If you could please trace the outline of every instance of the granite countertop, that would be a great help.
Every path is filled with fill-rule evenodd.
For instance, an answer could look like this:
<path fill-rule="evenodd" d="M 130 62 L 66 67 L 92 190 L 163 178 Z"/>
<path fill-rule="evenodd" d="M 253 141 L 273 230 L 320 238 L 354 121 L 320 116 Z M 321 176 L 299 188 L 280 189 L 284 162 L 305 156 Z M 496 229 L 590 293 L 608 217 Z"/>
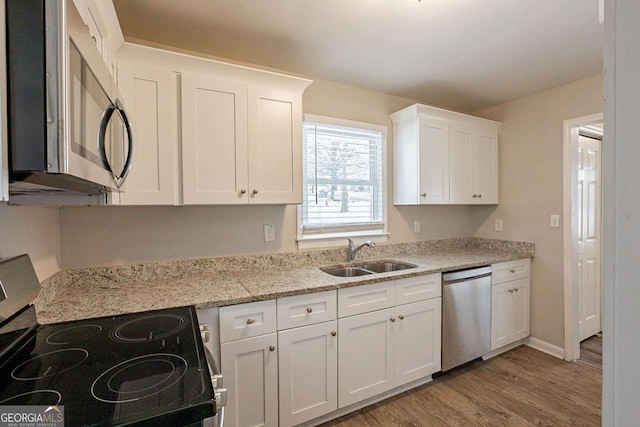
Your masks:
<path fill-rule="evenodd" d="M 359 252 L 357 262 L 368 260 L 393 260 L 417 265 L 412 269 L 349 278 L 335 277 L 322 271 L 317 267 L 344 264 L 345 249 L 337 249 L 278 254 L 192 260 L 70 270 L 64 270 L 43 282 L 41 292 L 35 303 L 39 322 L 43 324 L 195 304 L 196 308 L 216 307 L 293 295 L 329 290 L 427 274 L 454 270 L 530 257 L 534 255 L 534 247 L 531 243 L 472 238 L 464 238 L 380 246 Z"/>

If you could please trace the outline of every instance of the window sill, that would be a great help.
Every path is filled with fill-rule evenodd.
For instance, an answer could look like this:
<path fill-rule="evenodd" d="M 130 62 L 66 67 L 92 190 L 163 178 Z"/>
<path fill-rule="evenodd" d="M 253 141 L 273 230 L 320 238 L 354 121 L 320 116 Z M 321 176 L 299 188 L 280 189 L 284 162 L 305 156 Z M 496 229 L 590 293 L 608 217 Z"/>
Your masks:
<path fill-rule="evenodd" d="M 297 242 L 299 251 L 300 250 L 326 248 L 346 247 L 347 243 L 346 238 L 352 238 L 357 244 L 359 240 L 372 240 L 375 244 L 386 243 L 388 239 L 389 233 L 381 232 L 362 231 L 360 232 L 356 232 L 336 234 L 331 234 L 307 236 L 298 239 Z"/>

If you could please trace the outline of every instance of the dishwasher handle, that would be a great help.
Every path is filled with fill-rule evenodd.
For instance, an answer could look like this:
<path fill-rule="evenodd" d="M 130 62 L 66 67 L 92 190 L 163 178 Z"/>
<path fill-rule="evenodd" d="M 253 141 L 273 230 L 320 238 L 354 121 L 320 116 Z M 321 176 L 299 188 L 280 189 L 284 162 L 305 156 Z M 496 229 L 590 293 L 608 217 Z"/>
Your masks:
<path fill-rule="evenodd" d="M 443 285 L 451 284 L 456 282 L 469 280 L 477 278 L 486 277 L 490 276 L 492 272 L 491 266 L 484 266 L 475 268 L 460 270 L 451 272 L 443 273 L 442 277 Z"/>

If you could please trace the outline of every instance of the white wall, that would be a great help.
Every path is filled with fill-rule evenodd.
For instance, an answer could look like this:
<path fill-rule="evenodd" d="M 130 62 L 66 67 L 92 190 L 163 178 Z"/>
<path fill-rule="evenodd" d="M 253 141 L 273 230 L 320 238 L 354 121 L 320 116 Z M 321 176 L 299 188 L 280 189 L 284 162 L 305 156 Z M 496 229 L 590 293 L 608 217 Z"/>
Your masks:
<path fill-rule="evenodd" d="M 640 3 L 636 0 L 605 0 L 605 48 L 604 52 L 605 68 L 605 134 L 603 147 L 604 243 L 603 259 L 604 289 L 603 418 L 603 426 L 636 426 L 640 417 L 640 406 L 637 401 L 640 388 L 640 369 L 637 360 L 640 349 L 640 335 L 637 330 L 640 323 L 640 262 L 640 198 L 638 194 L 640 150 L 640 56 L 637 51 L 640 38 Z"/>
<path fill-rule="evenodd" d="M 477 237 L 499 238 L 532 242 L 536 243 L 536 253 L 532 265 L 531 316 L 531 335 L 546 342 L 559 347 L 564 347 L 563 266 L 563 229 L 549 227 L 550 214 L 563 214 L 563 121 L 569 119 L 595 113 L 602 112 L 602 92 L 603 76 L 597 75 L 475 113 L 480 116 L 504 122 L 500 132 L 499 154 L 500 160 L 500 206 L 473 207 L 473 227 Z M 505 232 L 494 232 L 494 219 L 503 219 Z"/>
<path fill-rule="evenodd" d="M 16 207 L 0 205 L 0 258 L 8 257 L 25 253 L 29 254 L 39 279 L 43 280 L 60 270 L 60 239 L 59 210 L 55 208 L 31 207 Z"/>
<path fill-rule="evenodd" d="M 185 206 L 180 207 L 85 207 L 61 209 L 61 232 L 62 264 L 64 268 L 73 268 L 102 265 L 273 252 L 296 251 L 296 206 Z M 416 101 L 322 80 L 315 80 L 303 94 L 303 112 L 373 123 L 388 126 L 387 154 L 388 158 L 387 169 L 389 200 L 392 200 L 392 129 L 389 114 L 414 103 Z M 456 237 L 472 236 L 471 208 L 466 206 L 395 207 L 388 203 L 389 243 Z M 264 224 L 275 224 L 277 241 L 265 243 L 263 237 Z M 413 220 L 421 222 L 421 233 L 413 234 Z"/>

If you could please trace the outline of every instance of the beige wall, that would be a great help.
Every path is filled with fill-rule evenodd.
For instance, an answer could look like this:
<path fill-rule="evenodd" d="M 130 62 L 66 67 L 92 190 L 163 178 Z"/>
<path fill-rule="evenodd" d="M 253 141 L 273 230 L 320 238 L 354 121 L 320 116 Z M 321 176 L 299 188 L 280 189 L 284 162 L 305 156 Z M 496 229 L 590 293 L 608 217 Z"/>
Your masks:
<path fill-rule="evenodd" d="M 532 264 L 531 323 L 531 336 L 563 348 L 563 228 L 549 228 L 550 214 L 562 214 L 563 200 L 563 121 L 569 119 L 601 112 L 603 99 L 602 92 L 603 76 L 597 75 L 531 96 L 476 112 L 479 116 L 504 122 L 500 134 L 499 154 L 500 158 L 500 206 L 473 207 L 473 227 L 476 236 L 535 242 L 536 254 Z M 494 219 L 503 219 L 505 232 L 494 232 Z"/>
<path fill-rule="evenodd" d="M 184 206 L 180 207 L 94 207 L 61 209 L 61 229 L 62 265 L 67 268 L 140 262 L 272 252 L 296 251 L 296 206 Z M 373 123 L 388 126 L 387 152 L 388 156 L 387 175 L 390 200 L 392 192 L 392 128 L 388 114 L 410 105 L 415 101 L 327 81 L 315 80 L 303 94 L 303 112 Z M 389 243 L 467 236 L 472 234 L 471 208 L 467 206 L 396 207 L 388 203 Z M 274 224 L 276 228 L 276 242 L 264 242 L 262 226 L 266 224 Z M 413 221 L 421 222 L 421 233 L 413 234 Z"/>
<path fill-rule="evenodd" d="M 39 279 L 43 280 L 60 270 L 60 239 L 59 210 L 55 208 L 31 207 L 16 207 L 0 205 L 0 258 L 8 257 L 25 253 L 29 253 Z"/>

